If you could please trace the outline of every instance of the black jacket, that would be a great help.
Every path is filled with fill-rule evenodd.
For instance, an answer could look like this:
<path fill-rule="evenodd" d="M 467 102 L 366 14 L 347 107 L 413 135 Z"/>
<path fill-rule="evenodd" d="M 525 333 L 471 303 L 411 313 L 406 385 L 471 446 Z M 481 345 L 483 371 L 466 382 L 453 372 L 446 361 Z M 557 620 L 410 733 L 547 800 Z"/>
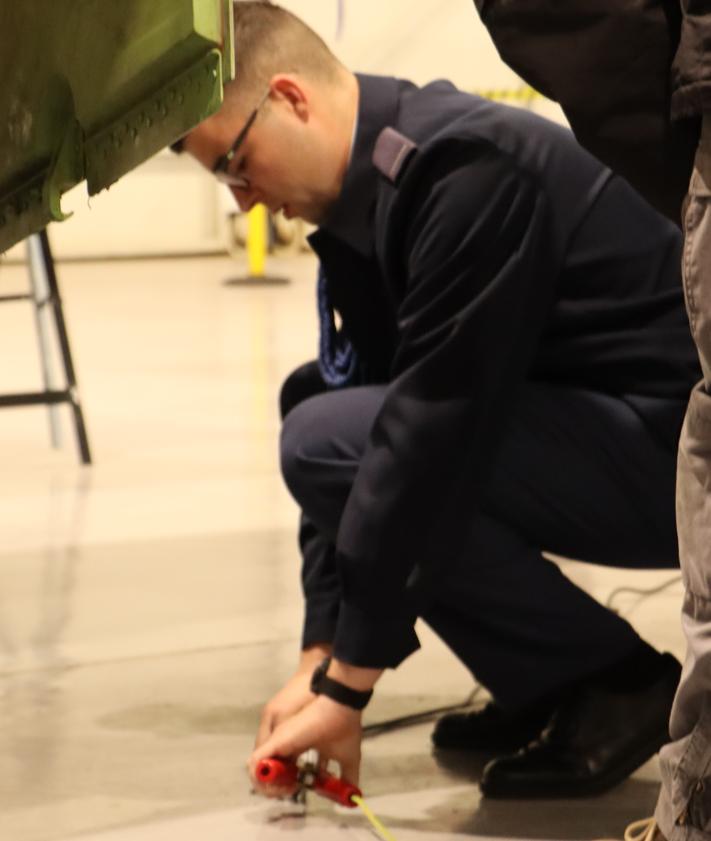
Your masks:
<path fill-rule="evenodd" d="M 509 399 L 523 379 L 606 391 L 642 407 L 649 397 L 684 401 L 699 372 L 685 314 L 679 279 L 680 237 L 676 228 L 649 208 L 627 185 L 580 148 L 569 131 L 532 114 L 461 93 L 445 81 L 422 88 L 395 79 L 359 76 L 361 98 L 355 146 L 340 198 L 311 240 L 329 279 L 329 291 L 346 331 L 374 378 L 389 383 L 384 404 L 374 426 L 341 521 L 336 548 L 342 591 L 334 637 L 335 654 L 348 662 L 370 667 L 395 666 L 417 646 L 412 625 L 419 606 L 407 593 L 423 594 L 422 582 L 442 574 L 442 563 L 461 546 L 493 459 Z M 592 245 L 585 226 L 591 210 L 602 199 L 615 201 L 631 222 L 626 230 L 612 230 Z M 391 126 L 417 146 L 411 153 L 405 141 L 388 178 L 373 164 L 373 155 L 385 128 Z M 667 430 L 668 446 L 674 447 L 676 430 Z"/>
<path fill-rule="evenodd" d="M 698 115 L 711 107 L 711 13 L 705 0 L 508 0 L 474 0 L 503 60 L 540 92 L 560 103 L 578 139 L 586 148 L 632 183 L 651 203 L 679 224 L 681 206 L 689 181 L 699 129 Z"/>

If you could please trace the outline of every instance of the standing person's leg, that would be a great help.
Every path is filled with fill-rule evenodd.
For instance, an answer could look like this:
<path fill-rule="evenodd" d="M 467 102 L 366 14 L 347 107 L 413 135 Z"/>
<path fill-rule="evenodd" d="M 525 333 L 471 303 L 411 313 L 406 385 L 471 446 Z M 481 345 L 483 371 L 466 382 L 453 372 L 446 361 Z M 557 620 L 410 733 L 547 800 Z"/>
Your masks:
<path fill-rule="evenodd" d="M 687 655 L 669 726 L 672 740 L 661 752 L 662 789 L 656 812 L 656 820 L 663 834 L 671 841 L 699 841 L 711 838 L 711 116 L 706 114 L 685 210 L 685 243 L 683 265 L 684 284 L 691 329 L 698 349 L 704 376 L 691 395 L 679 449 L 677 491 L 677 515 L 681 567 L 685 586 L 682 623 L 687 640 Z"/>

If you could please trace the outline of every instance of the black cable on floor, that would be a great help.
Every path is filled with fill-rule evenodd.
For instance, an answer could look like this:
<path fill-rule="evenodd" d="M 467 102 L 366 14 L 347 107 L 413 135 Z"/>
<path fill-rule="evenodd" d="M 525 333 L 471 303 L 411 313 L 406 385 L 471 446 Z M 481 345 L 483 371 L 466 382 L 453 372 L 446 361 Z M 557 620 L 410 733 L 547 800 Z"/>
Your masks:
<path fill-rule="evenodd" d="M 412 714 L 371 724 L 363 728 L 363 734 L 364 738 L 378 735 L 398 729 L 426 722 L 434 719 L 443 714 L 461 711 L 470 707 L 478 694 L 482 689 L 482 685 L 476 685 L 464 701 L 454 704 L 427 710 Z"/>
<path fill-rule="evenodd" d="M 679 575 L 656 587 L 648 589 L 628 587 L 619 587 L 612 591 L 606 602 L 606 607 L 617 612 L 613 606 L 613 602 L 617 596 L 623 593 L 641 596 L 639 602 L 665 590 L 682 581 L 682 577 Z"/>

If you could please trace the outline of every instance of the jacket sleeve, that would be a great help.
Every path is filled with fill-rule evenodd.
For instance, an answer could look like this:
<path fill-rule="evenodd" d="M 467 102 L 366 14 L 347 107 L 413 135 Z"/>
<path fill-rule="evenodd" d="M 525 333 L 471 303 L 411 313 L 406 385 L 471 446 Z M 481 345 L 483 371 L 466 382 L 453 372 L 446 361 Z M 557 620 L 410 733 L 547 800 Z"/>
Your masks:
<path fill-rule="evenodd" d="M 304 596 L 304 616 L 302 636 L 302 649 L 321 643 L 331 643 L 334 638 L 341 595 L 340 581 L 335 558 L 335 548 L 331 542 L 319 532 L 315 525 L 302 516 L 299 534 L 299 542 L 303 560 L 302 571 L 302 588 Z"/>
<path fill-rule="evenodd" d="M 536 182 L 500 151 L 485 144 L 473 150 L 471 145 L 442 149 L 430 165 L 419 166 L 413 190 L 402 186 L 387 227 L 401 232 L 396 249 L 404 292 L 398 315 L 400 336 L 391 384 L 374 426 L 341 522 L 336 549 L 343 587 L 334 647 L 335 655 L 358 666 L 395 667 L 418 646 L 413 626 L 423 592 L 436 597 L 436 587 L 446 572 L 447 558 L 462 550 L 492 458 L 508 395 L 524 376 L 549 306 L 557 270 L 549 233 L 548 199 Z"/>

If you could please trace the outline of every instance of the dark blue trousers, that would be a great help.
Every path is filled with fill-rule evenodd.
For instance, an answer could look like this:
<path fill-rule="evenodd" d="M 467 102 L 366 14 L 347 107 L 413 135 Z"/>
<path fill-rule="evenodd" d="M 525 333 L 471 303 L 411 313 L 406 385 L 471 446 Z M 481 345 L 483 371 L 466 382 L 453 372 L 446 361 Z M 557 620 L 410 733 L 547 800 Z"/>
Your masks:
<path fill-rule="evenodd" d="M 472 519 L 468 540 L 455 557 L 433 559 L 443 569 L 423 618 L 502 706 L 516 708 L 551 694 L 631 653 L 642 642 L 629 624 L 572 583 L 542 553 L 547 552 L 582 561 L 629 568 L 675 568 L 678 564 L 674 505 L 676 444 L 685 404 L 651 399 L 645 419 L 622 398 L 595 392 L 528 381 L 516 392 L 487 490 L 478 506 L 463 499 L 460 516 Z M 304 561 L 303 580 L 306 602 L 304 645 L 332 639 L 338 609 L 339 587 L 334 548 L 340 520 L 372 425 L 382 403 L 386 386 L 367 386 L 327 392 L 312 363 L 294 372 L 282 391 L 283 430 L 281 459 L 284 479 L 303 512 L 300 541 Z"/>

